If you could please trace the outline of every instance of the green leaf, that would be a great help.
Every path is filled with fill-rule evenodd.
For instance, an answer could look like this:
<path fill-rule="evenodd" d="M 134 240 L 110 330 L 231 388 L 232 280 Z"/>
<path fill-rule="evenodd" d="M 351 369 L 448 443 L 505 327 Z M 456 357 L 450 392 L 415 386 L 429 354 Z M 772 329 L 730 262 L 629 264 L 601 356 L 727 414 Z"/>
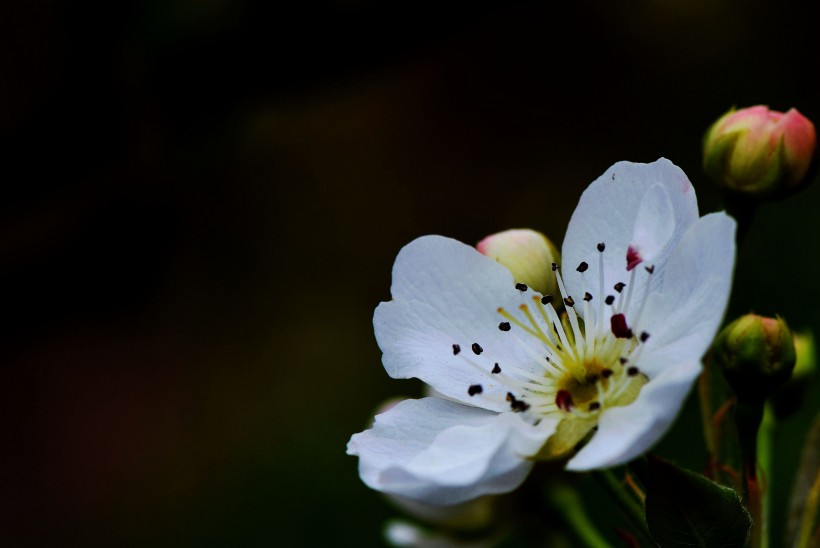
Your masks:
<path fill-rule="evenodd" d="M 650 457 L 649 478 L 646 495 L 646 514 L 647 524 L 654 539 L 660 547 L 742 547 L 747 545 L 751 526 L 751 519 L 734 490 L 720 485 L 699 474 L 684 469 L 657 457 Z"/>

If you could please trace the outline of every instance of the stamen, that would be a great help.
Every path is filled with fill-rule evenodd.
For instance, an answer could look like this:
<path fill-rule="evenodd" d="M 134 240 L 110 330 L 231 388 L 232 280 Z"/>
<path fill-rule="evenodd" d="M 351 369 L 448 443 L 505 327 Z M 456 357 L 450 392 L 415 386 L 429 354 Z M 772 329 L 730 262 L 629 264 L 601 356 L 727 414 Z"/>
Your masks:
<path fill-rule="evenodd" d="M 587 263 L 582 261 L 578 266 L 576 270 L 580 273 L 584 273 L 588 268 L 588 264 Z"/>
<path fill-rule="evenodd" d="M 501 307 L 496 310 L 501 316 L 508 320 L 512 323 L 521 328 L 533 336 L 540 339 L 541 335 L 533 330 L 529 327 L 521 322 Z"/>
<path fill-rule="evenodd" d="M 596 401 L 590 403 L 588 407 L 589 411 L 594 411 L 599 410 L 601 406 L 600 402 Z"/>
<path fill-rule="evenodd" d="M 575 359 L 578 355 L 570 344 L 562 323 L 555 310 L 552 306 L 543 306 L 540 310 L 546 321 L 547 325 L 552 325 L 553 329 L 561 343 L 562 346 L 557 345 L 553 346 L 550 339 L 550 347 L 553 348 L 556 355 L 562 353 L 562 347 L 570 359 Z"/>
<path fill-rule="evenodd" d="M 538 334 L 539 338 L 545 341 L 548 340 L 547 335 L 545 334 L 537 323 L 529 310 L 529 308 L 526 304 L 522 304 L 518 307 L 525 315 L 529 321 L 533 328 Z"/>
<path fill-rule="evenodd" d="M 544 296 L 540 299 L 540 300 L 543 305 L 547 305 L 553 303 L 554 299 L 553 295 L 549 294 Z"/>
<path fill-rule="evenodd" d="M 611 329 L 616 338 L 624 338 L 628 339 L 632 337 L 632 330 L 628 328 L 626 321 L 625 315 L 621 313 L 611 316 Z"/>
<path fill-rule="evenodd" d="M 558 319 L 552 306 L 547 306 L 539 307 L 537 306 L 538 298 L 533 296 L 533 300 L 534 300 L 543 320 L 548 329 L 551 324 L 553 328 L 555 332 L 555 321 Z M 557 356 L 561 353 L 561 349 L 553 341 L 553 337 L 545 335 L 547 347 Z M 548 314 L 547 310 L 551 311 L 553 315 Z M 543 304 L 543 297 L 541 301 Z M 550 362 L 549 356 L 547 358 Z M 549 332 L 549 329 L 546 330 Z"/>
<path fill-rule="evenodd" d="M 598 283 L 599 296 L 604 295 L 604 273 L 603 252 L 605 248 L 605 244 L 602 242 L 598 244 L 597 248 L 599 252 L 598 259 L 598 271 L 599 285 Z M 596 327 L 595 331 L 597 335 L 603 334 L 604 326 L 603 301 L 599 301 L 596 318 Z"/>
<path fill-rule="evenodd" d="M 640 340 L 642 343 L 647 341 L 650 336 L 648 332 L 644 331 L 640 334 Z"/>
<path fill-rule="evenodd" d="M 477 343 L 473 343 L 471 346 L 472 351 L 477 355 L 479 355 L 483 352 L 483 348 Z"/>
<path fill-rule="evenodd" d="M 501 369 L 498 363 L 495 363 L 493 368 L 491 372 L 494 374 L 497 374 L 501 372 Z"/>
<path fill-rule="evenodd" d="M 452 345 L 453 355 L 458 355 L 461 350 L 460 345 L 458 344 L 454 344 Z"/>
<path fill-rule="evenodd" d="M 606 304 L 608 305 L 612 305 L 615 299 L 616 298 L 612 295 L 608 295 L 605 300 Z"/>
<path fill-rule="evenodd" d="M 641 318 L 647 303 L 651 284 L 650 283 L 650 279 L 647 279 L 644 288 L 643 300 L 637 314 L 636 314 L 634 319 L 633 324 L 637 327 Z M 651 275 L 654 271 L 654 265 L 651 270 L 647 266 L 647 272 Z"/>
<path fill-rule="evenodd" d="M 515 286 L 516 289 L 522 292 L 526 292 L 528 288 L 528 287 L 526 284 L 522 283 L 516 283 Z"/>
<path fill-rule="evenodd" d="M 588 292 L 586 292 L 583 300 L 588 302 L 592 300 L 593 298 L 593 296 Z"/>
<path fill-rule="evenodd" d="M 558 391 L 556 396 L 555 403 L 558 408 L 562 410 L 567 412 L 571 411 L 574 403 L 573 401 L 572 394 L 567 390 L 562 389 Z"/>
<path fill-rule="evenodd" d="M 632 366 L 627 369 L 627 374 L 629 377 L 633 377 L 637 376 L 640 372 L 638 367 Z"/>
<path fill-rule="evenodd" d="M 643 259 L 637 249 L 630 245 L 628 248 L 626 257 L 627 265 L 626 267 L 627 271 L 631 271 L 639 264 L 643 261 Z"/>
<path fill-rule="evenodd" d="M 530 405 L 523 401 L 518 399 L 509 391 L 506 396 L 506 400 L 511 403 L 511 408 L 514 412 L 518 412 L 525 411 L 530 408 Z"/>
<path fill-rule="evenodd" d="M 512 325 L 508 322 L 501 322 L 498 326 L 499 330 L 500 330 L 504 332 L 510 331 Z"/>
<path fill-rule="evenodd" d="M 631 299 L 634 287 L 635 287 L 635 279 L 637 270 L 632 269 L 630 276 L 626 297 L 623 308 L 619 308 L 620 312 L 625 312 L 629 307 L 631 303 Z"/>
<path fill-rule="evenodd" d="M 468 391 L 469 396 L 473 396 L 477 394 L 481 394 L 483 392 L 483 388 L 481 384 L 477 384 L 469 386 Z"/>
<path fill-rule="evenodd" d="M 574 302 L 567 291 L 560 273 L 555 267 L 556 279 L 558 283 L 561 294 L 565 296 L 565 302 L 568 306 L 567 313 L 572 327 L 577 349 L 582 350 L 584 346 L 584 337 L 579 326 L 576 313 L 573 308 Z M 583 352 L 579 352 L 579 358 L 583 359 Z"/>
<path fill-rule="evenodd" d="M 614 289 L 619 293 L 621 293 L 624 288 L 625 286 L 626 288 L 626 284 L 622 282 L 619 282 L 614 285 Z"/>

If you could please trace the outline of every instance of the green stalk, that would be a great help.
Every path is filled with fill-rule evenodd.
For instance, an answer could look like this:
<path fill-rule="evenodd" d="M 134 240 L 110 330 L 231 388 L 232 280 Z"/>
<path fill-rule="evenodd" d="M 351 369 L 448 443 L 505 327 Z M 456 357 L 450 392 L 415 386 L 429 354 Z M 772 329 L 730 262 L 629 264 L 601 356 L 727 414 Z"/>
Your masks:
<path fill-rule="evenodd" d="M 550 489 L 549 497 L 554 507 L 563 517 L 585 547 L 590 548 L 606 548 L 611 545 L 599 532 L 585 510 L 581 499 L 575 490 L 565 485 L 555 485 Z"/>
<path fill-rule="evenodd" d="M 797 544 L 798 548 L 810 548 L 813 537 L 815 532 L 814 528 L 815 520 L 820 502 L 820 473 L 818 473 L 815 478 L 812 486 L 808 494 L 802 520 Z"/>
<path fill-rule="evenodd" d="M 630 521 L 636 528 L 639 535 L 652 547 L 656 544 L 649 533 L 646 522 L 645 511 L 642 505 L 626 490 L 621 482 L 611 470 L 598 470 L 593 472 L 594 476 L 610 495 L 618 504 L 627 516 Z"/>
<path fill-rule="evenodd" d="M 743 498 L 753 521 L 751 536 L 751 548 L 763 548 L 767 544 L 764 538 L 765 525 L 761 486 L 757 473 L 757 441 L 759 428 L 763 417 L 763 403 L 749 403 L 741 402 L 738 406 L 735 418 L 740 439 L 743 464 L 743 485 L 744 489 Z"/>

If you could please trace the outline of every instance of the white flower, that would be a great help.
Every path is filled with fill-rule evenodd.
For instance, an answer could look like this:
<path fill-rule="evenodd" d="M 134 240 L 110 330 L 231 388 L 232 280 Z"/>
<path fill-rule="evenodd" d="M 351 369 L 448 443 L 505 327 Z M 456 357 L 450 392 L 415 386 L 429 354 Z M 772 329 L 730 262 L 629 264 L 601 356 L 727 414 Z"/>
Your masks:
<path fill-rule="evenodd" d="M 668 429 L 701 369 L 700 361 L 717 331 L 729 296 L 735 252 L 735 222 L 722 212 L 699 217 L 694 190 L 683 172 L 666 159 L 649 164 L 617 163 L 585 190 L 569 224 L 562 251 L 563 267 L 554 269 L 561 295 L 541 295 L 514 280 L 509 270 L 469 246 L 437 235 L 418 238 L 400 251 L 393 269 L 392 301 L 380 304 L 374 315 L 374 327 L 386 371 L 394 378 L 418 377 L 444 396 L 404 401 L 376 418 L 374 427 L 350 438 L 348 453 L 360 456 L 360 474 L 366 485 L 383 492 L 433 504 L 446 505 L 514 489 L 523 481 L 535 460 L 568 456 L 567 469 L 584 470 L 620 465 L 649 449 Z M 578 443 L 587 440 L 576 454 L 572 454 Z M 566 302 L 566 316 L 559 312 Z"/>

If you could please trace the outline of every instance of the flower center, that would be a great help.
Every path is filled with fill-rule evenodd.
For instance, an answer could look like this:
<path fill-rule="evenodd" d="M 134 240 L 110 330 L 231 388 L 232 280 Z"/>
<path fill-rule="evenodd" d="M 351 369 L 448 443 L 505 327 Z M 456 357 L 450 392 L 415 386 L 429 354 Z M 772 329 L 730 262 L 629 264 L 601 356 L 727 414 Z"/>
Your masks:
<path fill-rule="evenodd" d="M 533 294 L 525 284 L 517 283 L 516 287 L 522 296 L 522 303 L 514 310 L 497 308 L 503 320 L 497 327 L 510 337 L 510 343 L 522 347 L 532 359 L 526 363 L 493 363 L 490 375 L 507 389 L 506 400 L 513 411 L 527 413 L 535 422 L 548 416 L 561 420 L 556 433 L 548 444 L 548 452 L 554 454 L 566 453 L 595 427 L 600 413 L 608 407 L 627 405 L 635 400 L 642 386 L 649 380 L 638 365 L 648 333 L 638 328 L 650 285 L 647 278 L 640 302 L 633 303 L 633 291 L 638 275 L 652 277 L 655 267 L 635 268 L 642 261 L 630 247 L 624 271 L 626 282 L 619 280 L 612 286 L 612 294 L 605 294 L 603 255 L 606 246 L 602 242 L 598 247 L 598 278 L 597 299 L 589 287 L 579 302 L 567 292 L 558 264 L 552 267 L 560 292 L 560 297 Z M 483 393 L 482 385 L 476 384 L 467 389 L 472 397 Z M 471 348 L 477 357 L 484 350 L 477 342 Z M 585 261 L 576 268 L 582 275 L 590 267 Z M 478 363 L 470 361 L 477 367 L 486 372 Z M 582 315 L 575 310 L 582 306 Z M 628 319 L 627 310 L 634 311 Z"/>

